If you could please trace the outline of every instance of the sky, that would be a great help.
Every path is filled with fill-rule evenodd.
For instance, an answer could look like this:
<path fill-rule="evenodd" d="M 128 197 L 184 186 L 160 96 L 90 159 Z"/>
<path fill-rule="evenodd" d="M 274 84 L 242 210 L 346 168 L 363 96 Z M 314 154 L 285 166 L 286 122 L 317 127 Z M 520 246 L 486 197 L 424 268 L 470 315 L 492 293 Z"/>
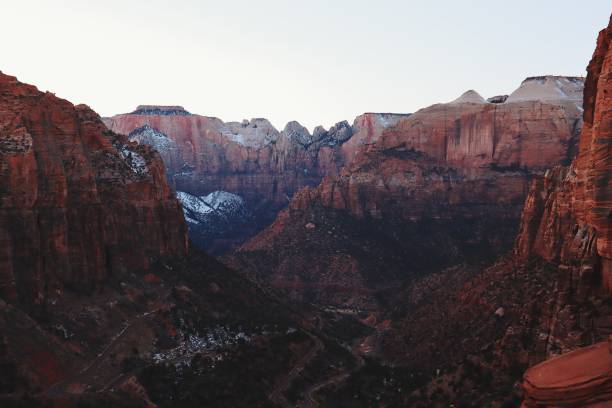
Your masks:
<path fill-rule="evenodd" d="M 191 112 L 233 121 L 258 117 L 268 118 L 279 129 L 293 119 L 312 129 L 319 124 L 328 127 L 341 120 L 351 121 L 363 112 L 412 112 L 435 103 L 450 101 L 471 88 L 485 97 L 513 92 L 525 77 L 549 74 L 582 76 L 593 51 L 598 31 L 607 25 L 612 9 L 609 1 L 522 0 L 504 1 L 317 0 L 299 1 L 261 0 L 173 1 L 0 0 L 0 71 L 76 103 L 85 103 L 104 116 L 133 111 L 138 104 L 182 105 Z"/>

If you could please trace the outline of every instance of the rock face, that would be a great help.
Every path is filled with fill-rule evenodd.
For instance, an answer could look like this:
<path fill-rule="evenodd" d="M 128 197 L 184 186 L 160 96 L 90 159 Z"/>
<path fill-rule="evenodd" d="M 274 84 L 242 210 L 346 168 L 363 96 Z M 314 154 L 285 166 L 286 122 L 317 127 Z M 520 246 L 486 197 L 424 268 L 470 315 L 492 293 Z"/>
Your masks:
<path fill-rule="evenodd" d="M 524 80 L 518 89 L 508 96 L 506 102 L 516 102 L 527 101 L 537 99 L 541 101 L 557 101 L 560 99 L 565 99 L 578 103 L 582 103 L 583 98 L 584 78 L 580 77 L 546 76 L 541 76 L 537 77 L 530 77 Z"/>
<path fill-rule="evenodd" d="M 611 234 L 612 190 L 610 183 L 612 172 L 611 154 L 612 126 L 611 101 L 609 95 L 612 90 L 612 50 L 610 46 L 612 32 L 609 28 L 600 32 L 596 50 L 589 65 L 584 95 L 584 127 L 580 139 L 578 156 L 569 167 L 557 167 L 546 173 L 545 178 L 534 181 L 526 203 L 516 247 L 517 255 L 524 258 L 534 254 L 548 260 L 569 263 L 575 260 L 583 264 L 581 273 L 592 272 L 597 274 L 607 292 L 612 292 L 612 255 Z"/>
<path fill-rule="evenodd" d="M 384 114 L 366 114 L 357 118 L 352 126 L 346 121 L 340 122 L 326 130 L 322 127 L 317 127 L 312 134 L 297 122 L 289 122 L 282 131 L 276 130 L 268 120 L 259 118 L 237 122 L 224 123 L 220 119 L 190 114 L 181 107 L 173 106 L 153 106 L 145 105 L 137 108 L 134 112 L 103 119 L 111 130 L 128 136 L 130 140 L 154 146 L 163 157 L 170 184 L 177 190 L 197 196 L 207 195 L 215 191 L 224 191 L 241 196 L 256 222 L 240 232 L 236 229 L 228 242 L 226 231 L 222 232 L 223 237 L 209 236 L 210 241 L 200 241 L 207 250 L 223 252 L 234 243 L 239 243 L 271 222 L 281 208 L 285 207 L 295 192 L 305 186 L 316 186 L 324 176 L 337 174 L 339 169 L 354 156 L 356 150 L 364 144 L 376 141 L 384 129 L 406 115 Z"/>
<path fill-rule="evenodd" d="M 352 287 L 359 293 L 399 284 L 416 273 L 486 254 L 493 257 L 511 247 L 531 179 L 556 164 L 570 163 L 581 127 L 582 106 L 569 91 L 564 94 L 558 93 L 555 100 L 537 87 L 529 93 L 523 93 L 522 100 L 488 103 L 474 91 L 469 91 L 450 103 L 434 105 L 407 116 L 392 115 L 382 127 L 384 116 L 377 121 L 382 130 L 374 131 L 370 113 L 358 119 L 351 139 L 342 146 L 350 160 L 337 176 L 326 177 L 316 188 L 305 188 L 295 195 L 286 212 L 266 231 L 246 243 L 233 257 L 237 267 L 249 269 L 253 274 L 265 279 L 266 274 L 279 286 L 288 286 L 299 297 L 299 287 L 321 287 L 316 270 L 329 271 L 333 277 L 326 277 L 324 287 Z M 332 237 L 339 235 L 330 228 L 347 215 L 346 228 L 339 228 L 345 239 L 363 250 L 349 249 Z M 304 230 L 296 227 L 311 222 L 331 231 L 320 236 L 317 228 L 306 234 L 313 239 L 305 241 Z M 543 77 L 545 82 L 575 85 L 581 81 L 575 78 Z M 307 250 L 318 255 L 311 259 L 299 247 L 311 240 L 314 247 Z M 348 226 L 352 222 L 362 222 L 361 233 Z M 373 256 L 379 258 L 378 267 L 367 260 Z M 351 264 L 350 273 L 337 266 Z M 368 249 L 380 248 L 380 252 L 367 254 Z M 257 267 L 257 259 L 265 260 Z"/>
<path fill-rule="evenodd" d="M 15 78 L 0 73 L 0 293 L 4 299 L 39 307 L 62 295 L 65 286 L 90 290 L 114 274 L 130 269 L 147 268 L 152 259 L 185 254 L 187 250 L 186 230 L 179 204 L 167 183 L 163 163 L 158 154 L 147 146 L 131 143 L 124 137 L 108 131 L 97 114 L 84 105 L 75 106 L 48 93 L 39 92 L 35 87 L 18 82 Z"/>

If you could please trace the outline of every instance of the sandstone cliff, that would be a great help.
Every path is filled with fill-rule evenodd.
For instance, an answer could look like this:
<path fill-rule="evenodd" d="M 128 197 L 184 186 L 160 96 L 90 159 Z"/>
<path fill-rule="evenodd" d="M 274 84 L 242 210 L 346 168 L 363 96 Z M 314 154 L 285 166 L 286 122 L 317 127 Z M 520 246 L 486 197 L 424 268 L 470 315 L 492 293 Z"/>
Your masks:
<path fill-rule="evenodd" d="M 150 147 L 128 142 L 126 138 L 108 131 L 97 114 L 84 105 L 75 106 L 49 93 L 39 92 L 35 87 L 18 82 L 15 78 L 0 73 L 0 294 L 4 299 L 40 306 L 61 296 L 65 286 L 90 290 L 114 274 L 148 267 L 152 259 L 185 254 L 187 250 L 186 230 L 179 204 L 167 183 L 163 164 L 158 154 Z"/>
<path fill-rule="evenodd" d="M 609 44 L 612 31 L 609 27 L 600 33 L 594 55 L 587 69 L 588 73 L 584 94 L 584 127 L 580 139 L 578 156 L 569 167 L 557 167 L 546 173 L 545 178 L 534 181 L 526 203 L 515 252 L 522 258 L 535 254 L 549 260 L 567 263 L 575 261 L 583 264 L 579 274 L 597 273 L 607 293 L 612 292 L 612 247 L 611 243 L 612 205 L 612 189 L 610 185 L 612 177 L 612 164 L 610 159 L 612 150 L 612 118 L 610 94 L 612 90 L 612 49 Z"/>

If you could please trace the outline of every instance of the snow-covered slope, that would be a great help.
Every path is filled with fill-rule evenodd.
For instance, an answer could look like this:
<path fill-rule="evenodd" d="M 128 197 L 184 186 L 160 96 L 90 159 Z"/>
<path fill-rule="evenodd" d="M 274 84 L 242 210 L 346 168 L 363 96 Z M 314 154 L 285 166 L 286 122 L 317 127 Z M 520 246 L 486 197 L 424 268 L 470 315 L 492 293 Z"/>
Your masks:
<path fill-rule="evenodd" d="M 224 191 L 216 191 L 204 196 L 197 196 L 181 191 L 177 191 L 177 197 L 183 208 L 184 214 L 189 230 L 191 239 L 200 247 L 209 249 L 213 239 L 217 240 L 224 237 L 230 238 L 237 229 L 245 228 L 250 221 L 251 215 L 243 198 L 237 195 Z"/>
<path fill-rule="evenodd" d="M 135 129 L 129 133 L 128 137 L 130 141 L 135 141 L 140 144 L 146 144 L 152 146 L 159 152 L 166 167 L 170 168 L 175 165 L 182 162 L 180 158 L 179 149 L 176 142 L 163 133 L 147 124 Z"/>

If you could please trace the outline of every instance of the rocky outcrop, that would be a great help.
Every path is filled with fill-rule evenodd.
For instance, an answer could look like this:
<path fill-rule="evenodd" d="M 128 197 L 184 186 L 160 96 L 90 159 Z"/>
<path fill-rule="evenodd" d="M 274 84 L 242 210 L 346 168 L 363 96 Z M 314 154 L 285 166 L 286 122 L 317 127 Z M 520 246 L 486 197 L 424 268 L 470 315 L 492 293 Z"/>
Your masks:
<path fill-rule="evenodd" d="M 133 135 L 132 139 L 150 143 L 142 138 L 136 139 L 139 128 L 151 129 L 168 137 L 173 145 L 166 148 L 157 143 L 152 143 L 160 149 L 161 154 L 170 158 L 166 162 L 167 171 L 171 182 L 178 190 L 200 195 L 220 190 L 238 194 L 254 205 L 264 200 L 277 205 L 284 205 L 293 192 L 305 185 L 315 185 L 323 175 L 336 172 L 342 162 L 337 157 L 336 146 L 347 140 L 344 132 L 318 132 L 316 138 L 297 122 L 289 122 L 284 130 L 279 132 L 265 119 L 253 119 L 249 121 L 224 123 L 220 119 L 195 115 L 167 115 L 162 108 L 144 110 L 139 108 L 134 113 L 115 116 L 104 120 L 110 129 L 122 134 Z M 165 151 L 177 147 L 178 155 Z M 338 124 L 338 128 L 344 128 L 344 124 Z"/>
<path fill-rule="evenodd" d="M 487 97 L 487 102 L 492 103 L 503 103 L 507 100 L 508 96 L 509 95 L 499 95 L 488 98 Z"/>
<path fill-rule="evenodd" d="M 609 342 L 602 342 L 595 345 L 579 349 L 546 361 L 531 368 L 524 374 L 524 386 L 527 397 L 523 406 L 599 406 L 595 404 L 612 400 L 612 354 Z"/>
<path fill-rule="evenodd" d="M 508 96 L 505 102 L 517 102 L 528 101 L 536 99 L 545 102 L 549 101 L 554 102 L 563 99 L 581 104 L 583 100 L 584 78 L 580 77 L 552 76 L 540 76 L 536 77 L 530 77 L 524 80 L 518 89 Z"/>
<path fill-rule="evenodd" d="M 181 116 L 186 116 L 191 114 L 181 106 L 169 106 L 147 105 L 139 105 L 136 109 L 132 114 L 137 115 L 148 115 Z"/>
<path fill-rule="evenodd" d="M 176 142 L 163 133 L 147 125 L 135 129 L 129 133 L 128 138 L 130 141 L 134 141 L 139 144 L 152 146 L 161 156 L 166 168 L 175 168 L 181 166 L 182 162 L 180 157 L 180 153 Z"/>
<path fill-rule="evenodd" d="M 90 290 L 105 282 L 109 277 L 122 272 L 147 268 L 153 259 L 185 254 L 187 250 L 186 230 L 179 205 L 167 183 L 163 163 L 158 154 L 148 146 L 131 143 L 124 137 L 108 131 L 97 114 L 84 105 L 75 106 L 48 93 L 39 92 L 35 87 L 18 82 L 15 78 L 0 73 L 0 294 L 4 299 L 32 306 L 42 306 L 62 296 L 65 287 Z"/>
<path fill-rule="evenodd" d="M 552 164 L 566 162 L 573 151 L 581 124 L 581 109 L 573 99 L 561 99 L 552 104 L 537 100 L 496 104 L 489 104 L 472 90 L 449 104 L 439 104 L 419 111 L 387 128 L 371 146 L 361 149 L 360 153 L 338 177 L 325 179 L 314 194 L 320 196 L 324 205 L 347 210 L 358 216 L 368 213 L 376 218 L 384 208 L 380 204 L 381 194 L 398 198 L 408 190 L 413 194 L 427 193 L 438 183 L 445 199 L 439 201 L 443 203 L 508 202 L 519 206 L 525 195 L 530 174 L 542 172 Z M 447 167 L 447 176 L 429 180 L 413 167 L 419 161 L 422 168 Z M 498 186 L 506 192 L 490 190 L 476 193 L 477 184 L 485 184 L 488 188 Z M 460 190 L 469 183 L 473 191 L 462 194 Z M 412 200 L 408 206 L 427 202 L 427 200 Z"/>

